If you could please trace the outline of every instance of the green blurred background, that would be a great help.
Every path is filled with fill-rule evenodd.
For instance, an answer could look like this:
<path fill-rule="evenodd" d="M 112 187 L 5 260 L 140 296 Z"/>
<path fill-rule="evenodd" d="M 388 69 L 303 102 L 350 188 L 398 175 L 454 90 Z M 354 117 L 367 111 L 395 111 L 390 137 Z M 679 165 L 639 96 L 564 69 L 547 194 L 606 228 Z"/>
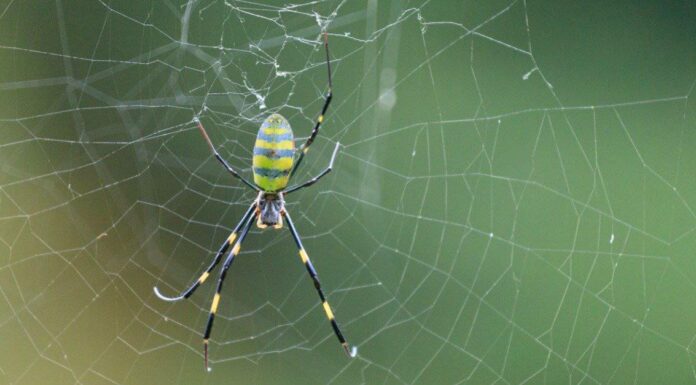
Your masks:
<path fill-rule="evenodd" d="M 291 4 L 278 1 L 18 1 L 0 1 L 0 384 L 694 384 L 696 374 L 696 5 L 681 1 L 529 1 L 323 1 Z M 309 178 L 326 166 L 336 141 L 342 144 L 333 173 L 316 185 L 288 197 L 288 205 L 347 338 L 360 348 L 358 358 L 348 360 L 336 342 L 288 232 L 253 229 L 227 279 L 211 343 L 212 373 L 204 372 L 201 336 L 215 287 L 209 280 L 189 301 L 172 304 L 156 299 L 153 286 L 172 296 L 198 277 L 255 195 L 226 173 L 210 155 L 192 120 L 199 115 L 222 155 L 249 178 L 253 143 L 260 122 L 272 111 L 286 115 L 299 138 L 308 136 L 327 86 L 320 30 L 329 30 L 335 100 L 298 178 Z"/>

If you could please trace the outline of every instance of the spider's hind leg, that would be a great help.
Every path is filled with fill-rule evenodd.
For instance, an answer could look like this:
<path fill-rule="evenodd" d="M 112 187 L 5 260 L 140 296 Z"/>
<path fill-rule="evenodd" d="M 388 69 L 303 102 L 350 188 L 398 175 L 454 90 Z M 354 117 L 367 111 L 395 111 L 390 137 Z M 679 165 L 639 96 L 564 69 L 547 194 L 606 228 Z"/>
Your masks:
<path fill-rule="evenodd" d="M 204 351 L 205 367 L 210 372 L 210 368 L 208 364 L 208 349 L 209 339 L 217 310 L 221 299 L 221 294 L 222 286 L 229 268 L 234 260 L 235 256 L 239 253 L 241 246 L 253 223 L 256 216 L 256 213 L 246 220 L 242 231 L 237 241 L 225 261 L 219 275 L 217 283 L 216 292 L 213 298 L 205 331 L 203 335 L 204 345 Z"/>
<path fill-rule="evenodd" d="M 212 262 L 196 281 L 190 285 L 188 289 L 182 292 L 179 296 L 173 297 L 169 297 L 162 294 L 156 286 L 153 289 L 156 296 L 160 299 L 169 302 L 175 302 L 190 297 L 195 291 L 209 276 L 212 271 L 220 261 L 222 256 L 233 242 L 234 242 L 241 228 L 248 220 L 255 208 L 257 202 L 254 202 L 249 208 L 244 215 L 235 228 L 220 248 Z"/>
<path fill-rule="evenodd" d="M 355 357 L 357 354 L 357 347 L 351 347 L 346 340 L 336 320 L 333 312 L 321 287 L 317 273 L 302 244 L 301 240 L 287 211 L 283 209 L 282 213 L 286 219 L 288 227 L 299 250 L 300 257 L 306 269 L 313 281 L 315 289 L 317 290 L 322 306 L 327 317 L 330 322 L 336 336 L 349 357 Z"/>

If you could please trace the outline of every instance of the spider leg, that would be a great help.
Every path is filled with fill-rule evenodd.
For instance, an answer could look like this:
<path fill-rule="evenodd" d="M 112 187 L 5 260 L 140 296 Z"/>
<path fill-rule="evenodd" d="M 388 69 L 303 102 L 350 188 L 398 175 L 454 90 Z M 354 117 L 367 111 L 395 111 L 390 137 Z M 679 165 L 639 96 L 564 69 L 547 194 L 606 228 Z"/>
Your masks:
<path fill-rule="evenodd" d="M 327 174 L 332 170 L 335 158 L 339 149 L 340 143 L 337 142 L 332 155 L 331 159 L 327 168 L 326 168 L 319 174 L 313 178 L 301 184 L 290 187 L 283 192 L 286 194 L 288 194 L 294 191 L 310 186 L 315 183 L 321 178 Z"/>
<path fill-rule="evenodd" d="M 309 137 L 303 145 L 299 148 L 300 154 L 289 175 L 291 178 L 299 166 L 308 150 L 318 133 L 320 125 L 322 124 L 326 112 L 332 99 L 332 90 L 331 69 L 328 44 L 328 36 L 326 32 L 324 32 L 324 43 L 326 55 L 326 61 L 328 72 L 328 90 L 322 110 Z"/>
<path fill-rule="evenodd" d="M 241 180 L 245 184 L 249 187 L 256 191 L 260 191 L 259 188 L 247 180 L 243 177 L 226 162 L 219 154 L 215 148 L 200 120 L 197 117 L 193 120 L 196 122 L 199 129 L 202 135 L 206 141 L 216 159 L 235 177 Z"/>
<path fill-rule="evenodd" d="M 228 248 L 235 240 L 240 229 L 248 220 L 256 206 L 256 201 L 249 208 L 244 215 L 228 238 L 225 241 L 217 253 L 213 261 L 202 275 L 186 290 L 176 297 L 169 297 L 162 295 L 156 286 L 153 288 L 156 295 L 159 299 L 170 302 L 178 301 L 190 297 L 193 293 L 208 277 L 210 273 L 217 265 Z"/>
<path fill-rule="evenodd" d="M 213 298 L 205 331 L 203 335 L 205 367 L 209 371 L 211 370 L 208 364 L 208 343 L 214 320 L 220 300 L 222 286 L 228 270 L 233 262 L 235 256 L 239 253 L 241 246 L 253 223 L 257 215 L 255 212 L 247 219 L 239 238 L 227 257 L 220 272 L 217 284 L 216 292 Z"/>
<path fill-rule="evenodd" d="M 287 211 L 283 209 L 282 213 L 286 220 L 289 229 L 299 250 L 300 257 L 307 271 L 312 279 L 327 317 L 331 324 L 334 332 L 349 358 L 357 356 L 357 347 L 351 347 L 347 342 L 340 329 L 333 312 L 324 294 L 319 281 L 317 273 L 302 244 L 301 240 Z"/>

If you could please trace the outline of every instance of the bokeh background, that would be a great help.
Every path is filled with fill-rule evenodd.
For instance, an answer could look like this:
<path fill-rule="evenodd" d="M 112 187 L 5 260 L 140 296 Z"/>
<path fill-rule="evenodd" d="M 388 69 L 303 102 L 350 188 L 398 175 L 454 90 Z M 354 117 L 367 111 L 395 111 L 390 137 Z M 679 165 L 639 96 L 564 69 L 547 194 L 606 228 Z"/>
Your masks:
<path fill-rule="evenodd" d="M 306 1 L 34 1 L 0 0 L 0 384 L 694 384 L 696 380 L 696 5 L 681 1 Z M 211 342 L 212 373 L 204 372 L 201 336 L 214 290 L 210 280 L 189 300 L 171 305 L 154 297 L 153 285 L 172 296 L 197 278 L 255 196 L 213 160 L 193 121 L 198 115 L 223 156 L 249 178 L 254 135 L 264 118 L 273 111 L 288 117 L 298 138 L 306 138 L 321 107 L 327 86 L 321 31 L 329 32 L 335 100 L 298 178 L 309 178 L 326 166 L 336 141 L 342 143 L 333 172 L 318 184 L 288 197 L 288 205 L 347 338 L 360 349 L 357 358 L 348 360 L 336 342 L 288 232 L 253 229 L 228 276 Z"/>

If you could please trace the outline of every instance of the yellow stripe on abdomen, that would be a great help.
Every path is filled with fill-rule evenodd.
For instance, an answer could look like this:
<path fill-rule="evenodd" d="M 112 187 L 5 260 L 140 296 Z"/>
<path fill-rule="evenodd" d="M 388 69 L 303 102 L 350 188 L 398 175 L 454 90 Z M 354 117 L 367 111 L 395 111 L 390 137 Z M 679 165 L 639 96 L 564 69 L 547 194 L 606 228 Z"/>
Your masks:
<path fill-rule="evenodd" d="M 254 182 L 265 191 L 273 192 L 274 191 L 278 191 L 286 187 L 288 183 L 289 177 L 286 176 L 284 177 L 269 178 L 264 176 L 254 175 Z"/>
<path fill-rule="evenodd" d="M 288 170 L 292 167 L 293 161 L 293 157 L 283 157 L 274 159 L 266 156 L 260 155 L 254 155 L 253 158 L 253 167 L 269 169 L 282 170 Z"/>
<path fill-rule="evenodd" d="M 261 139 L 257 139 L 255 143 L 255 148 L 259 148 L 279 150 L 294 150 L 294 142 L 289 140 L 278 142 L 269 142 Z"/>
<path fill-rule="evenodd" d="M 270 127 L 266 127 L 268 128 L 263 128 L 263 133 L 266 135 L 280 135 L 290 133 L 288 132 L 292 132 L 286 128 Z"/>

